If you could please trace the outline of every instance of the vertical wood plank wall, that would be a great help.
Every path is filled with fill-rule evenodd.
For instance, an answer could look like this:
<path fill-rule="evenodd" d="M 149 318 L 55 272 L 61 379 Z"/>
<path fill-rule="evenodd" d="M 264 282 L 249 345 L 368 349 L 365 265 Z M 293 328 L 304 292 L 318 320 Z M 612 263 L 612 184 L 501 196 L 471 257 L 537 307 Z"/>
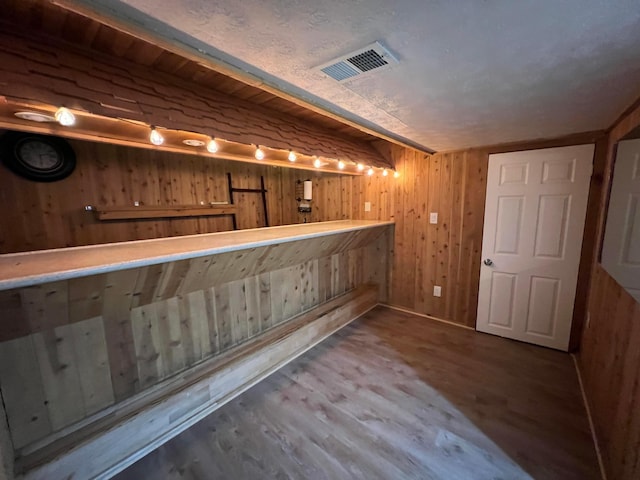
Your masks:
<path fill-rule="evenodd" d="M 77 168 L 70 177 L 58 182 L 46 183 L 29 181 L 0 166 L 0 253 L 4 253 L 213 232 L 232 229 L 231 217 L 202 217 L 98 222 L 92 212 L 85 211 L 84 206 L 131 206 L 137 200 L 142 205 L 191 205 L 228 200 L 227 172 L 231 173 L 235 188 L 260 188 L 260 175 L 265 176 L 269 218 L 272 226 L 303 222 L 303 216 L 297 213 L 295 186 L 298 180 L 311 179 L 314 184 L 313 210 L 307 221 L 323 221 L 345 219 L 350 217 L 351 179 L 347 176 L 244 163 L 83 141 L 71 140 L 77 156 Z M 236 193 L 234 199 L 239 208 L 237 219 L 239 229 L 264 227 L 264 213 L 259 193 Z"/>
<path fill-rule="evenodd" d="M 392 146 L 390 154 L 395 161 L 401 177 L 354 177 L 352 218 L 357 219 L 392 219 L 396 222 L 393 264 L 391 276 L 390 303 L 407 309 L 470 326 L 475 324 L 480 255 L 486 183 L 487 156 L 478 151 L 469 151 L 429 155 L 408 149 Z M 434 225 L 429 223 L 429 212 L 438 212 L 438 223 Z M 432 295 L 434 285 L 442 286 L 442 297 Z M 371 202 L 371 212 L 364 212 L 364 202 Z"/>
<path fill-rule="evenodd" d="M 13 444 L 17 450 L 56 433 L 135 395 L 204 360 L 220 354 L 292 318 L 365 283 L 385 285 L 390 227 L 379 227 L 249 249 L 78 278 L 0 292 L 0 310 L 3 314 L 0 330 L 0 384 Z"/>
<path fill-rule="evenodd" d="M 629 480 L 640 478 L 640 306 L 602 267 L 596 258 L 593 264 L 592 279 L 589 295 L 589 307 L 590 321 L 584 332 L 578 359 L 579 365 L 608 479 Z M 613 168 L 615 143 L 632 130 L 640 126 L 640 103 L 636 103 L 610 131 L 604 184 L 609 186 Z M 604 193 L 601 197 L 596 239 L 596 251 L 600 250 L 604 234 L 605 216 L 609 188 L 604 188 Z"/>
<path fill-rule="evenodd" d="M 391 274 L 390 304 L 474 328 L 477 307 L 488 161 L 489 154 L 590 143 L 596 143 L 596 166 L 604 162 L 603 136 L 600 131 L 550 140 L 522 142 L 507 145 L 491 146 L 430 155 L 382 142 L 377 145 L 389 157 L 393 159 L 401 177 L 353 177 L 352 219 L 365 219 L 394 220 L 396 224 L 393 263 Z M 579 292 L 586 291 L 592 253 L 592 237 L 586 236 L 579 280 Z M 574 348 L 578 344 L 587 295 L 577 295 L 574 322 L 576 330 L 572 339 Z M 599 191 L 592 186 L 593 192 L 587 214 L 587 232 L 591 232 L 596 218 Z M 429 212 L 438 212 L 438 224 L 429 224 Z M 442 297 L 433 297 L 433 285 L 442 286 Z M 371 212 L 364 212 L 364 202 L 371 202 Z"/>

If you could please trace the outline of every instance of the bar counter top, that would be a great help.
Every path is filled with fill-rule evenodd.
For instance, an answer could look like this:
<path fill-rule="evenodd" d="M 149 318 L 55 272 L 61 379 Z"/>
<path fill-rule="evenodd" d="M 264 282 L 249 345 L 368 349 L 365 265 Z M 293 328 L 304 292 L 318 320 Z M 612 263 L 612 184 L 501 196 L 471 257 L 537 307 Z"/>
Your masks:
<path fill-rule="evenodd" d="M 185 236 L 74 247 L 0 255 L 0 290 L 7 290 L 35 285 L 43 283 L 180 260 L 295 241 L 365 229 L 394 225 L 392 221 L 341 220 L 335 221 L 299 224 Z"/>

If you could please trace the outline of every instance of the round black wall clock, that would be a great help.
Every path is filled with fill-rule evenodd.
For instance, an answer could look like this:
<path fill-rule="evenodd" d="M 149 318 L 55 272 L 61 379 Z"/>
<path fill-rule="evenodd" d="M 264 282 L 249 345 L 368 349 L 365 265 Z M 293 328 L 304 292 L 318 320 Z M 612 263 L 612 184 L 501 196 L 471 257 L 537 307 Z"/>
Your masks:
<path fill-rule="evenodd" d="M 15 173 L 34 181 L 50 182 L 60 180 L 70 175 L 74 170 L 76 163 L 75 153 L 69 143 L 58 137 L 19 132 L 8 132 L 0 138 L 0 155 L 4 164 Z"/>

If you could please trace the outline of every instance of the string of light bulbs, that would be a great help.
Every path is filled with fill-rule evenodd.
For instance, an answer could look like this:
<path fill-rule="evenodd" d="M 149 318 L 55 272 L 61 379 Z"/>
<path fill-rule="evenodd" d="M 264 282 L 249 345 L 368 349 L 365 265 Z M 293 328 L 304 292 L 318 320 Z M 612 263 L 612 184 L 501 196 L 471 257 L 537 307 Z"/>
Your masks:
<path fill-rule="evenodd" d="M 74 126 L 76 122 L 76 116 L 68 108 L 61 106 L 56 111 L 54 117 L 59 124 L 66 127 Z M 366 166 L 362 163 L 352 162 L 358 172 L 365 172 L 369 176 L 373 176 L 376 169 L 381 171 L 383 177 L 389 177 L 389 171 L 393 172 L 393 177 L 398 178 L 401 174 L 394 169 L 389 169 L 385 167 L 380 167 Z M 215 137 L 210 135 L 208 142 L 190 139 L 184 142 L 192 146 L 199 146 L 206 145 L 206 150 L 210 153 L 215 154 L 220 150 L 220 146 Z M 150 124 L 149 139 L 150 143 L 156 146 L 164 145 L 165 139 L 156 126 Z M 254 157 L 258 160 L 262 161 L 266 158 L 266 154 L 259 144 L 255 145 Z M 316 168 L 325 167 L 330 164 L 322 160 L 316 155 L 313 155 L 312 165 Z M 298 155 L 290 148 L 287 155 L 288 162 L 295 163 L 298 159 Z M 333 160 L 335 162 L 338 170 L 345 170 L 348 164 L 342 160 Z M 129 121 L 125 119 L 119 119 L 133 123 L 138 124 L 138 122 Z M 332 160 L 326 158 L 330 163 Z"/>

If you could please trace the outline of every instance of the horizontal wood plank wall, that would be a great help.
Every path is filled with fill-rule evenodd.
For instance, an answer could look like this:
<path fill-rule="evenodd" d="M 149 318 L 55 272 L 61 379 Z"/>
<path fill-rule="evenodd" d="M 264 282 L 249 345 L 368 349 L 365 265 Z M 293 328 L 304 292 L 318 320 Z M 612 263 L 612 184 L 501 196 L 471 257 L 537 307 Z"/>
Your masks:
<path fill-rule="evenodd" d="M 81 44 L 72 45 L 52 37 L 40 36 L 34 31 L 24 31 L 2 22 L 0 32 L 0 44 L 11 47 L 0 50 L 0 72 L 3 82 L 0 94 L 9 100 L 30 105 L 64 106 L 97 115 L 113 118 L 122 118 L 170 129 L 196 132 L 239 143 L 256 144 L 283 150 L 293 149 L 299 153 L 345 159 L 381 166 L 387 165 L 387 161 L 368 142 L 334 131 L 312 121 L 302 121 L 285 113 L 236 97 L 196 84 L 158 70 L 94 51 Z"/>
<path fill-rule="evenodd" d="M 589 307 L 590 321 L 584 333 L 578 358 L 581 373 L 608 479 L 623 480 L 632 480 L 640 477 L 640 305 L 599 265 L 597 255 L 593 265 L 593 276 L 589 293 Z M 604 233 L 606 207 L 614 160 L 614 145 L 625 135 L 640 125 L 640 102 L 638 102 L 614 125 L 609 136 L 609 145 L 604 180 L 605 188 L 599 204 L 599 218 L 595 246 L 596 252 L 600 251 Z"/>
<path fill-rule="evenodd" d="M 365 283 L 385 284 L 389 227 L 380 227 L 120 271 L 0 292 L 0 305 L 5 306 L 0 332 L 0 380 L 14 447 L 18 449 L 61 430 L 159 383 L 166 378 L 242 343 L 297 315 Z"/>
<path fill-rule="evenodd" d="M 489 154 L 590 143 L 596 143 L 596 172 L 602 169 L 605 139 L 602 132 L 590 132 L 561 138 L 492 146 L 431 155 L 379 141 L 376 146 L 394 161 L 400 177 L 365 176 L 353 178 L 352 219 L 392 220 L 396 222 L 389 304 L 475 328 L 478 294 L 488 161 Z M 588 212 L 585 242 L 579 280 L 579 294 L 576 300 L 575 331 L 571 341 L 578 346 L 587 295 L 582 294 L 588 287 L 594 225 L 597 216 L 598 182 L 602 179 L 596 175 L 593 183 Z M 442 297 L 433 297 L 433 285 L 442 286 Z M 430 212 L 438 212 L 438 224 L 429 224 Z M 364 202 L 371 202 L 371 212 L 364 212 Z"/>
<path fill-rule="evenodd" d="M 97 221 L 94 213 L 85 211 L 84 206 L 106 207 L 131 206 L 136 200 L 142 205 L 198 205 L 202 202 L 227 201 L 229 197 L 226 173 L 231 172 L 234 188 L 260 188 L 260 176 L 264 176 L 267 194 L 269 220 L 272 226 L 302 222 L 305 217 L 297 212 L 295 189 L 297 180 L 313 179 L 314 192 L 313 211 L 307 216 L 309 221 L 323 221 L 345 219 L 350 217 L 351 177 L 269 166 L 265 166 L 150 150 L 74 140 L 70 142 L 77 154 L 77 166 L 72 175 L 58 182 L 46 183 L 29 181 L 0 166 L 0 253 L 24 251 L 223 231 L 232 229 L 231 217 L 204 217 L 111 221 Z M 265 226 L 264 211 L 260 195 L 255 193 L 236 193 L 233 199 L 238 207 L 237 221 L 239 229 Z"/>

